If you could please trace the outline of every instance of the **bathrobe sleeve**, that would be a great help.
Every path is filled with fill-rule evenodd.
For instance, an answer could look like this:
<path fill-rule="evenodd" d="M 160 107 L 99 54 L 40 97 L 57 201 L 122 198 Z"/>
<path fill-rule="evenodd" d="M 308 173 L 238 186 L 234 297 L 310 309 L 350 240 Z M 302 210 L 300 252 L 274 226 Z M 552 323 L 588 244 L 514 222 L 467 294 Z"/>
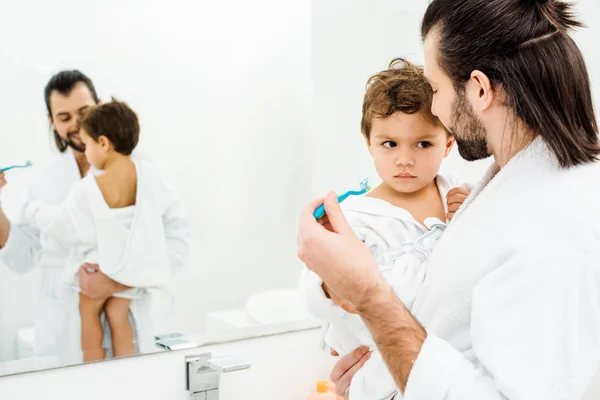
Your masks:
<path fill-rule="evenodd" d="M 430 333 L 424 343 L 411 371 L 405 393 L 405 400 L 485 400 L 573 399 L 580 398 L 588 387 L 598 367 L 597 361 L 600 354 L 600 323 L 598 258 L 574 244 L 563 244 L 516 251 L 498 259 L 498 267 L 482 279 L 474 289 L 471 320 L 471 327 L 474 361 L 467 359 L 447 342 Z"/>
<path fill-rule="evenodd" d="M 304 267 L 300 280 L 300 292 L 303 298 L 305 306 L 308 312 L 317 318 L 330 322 L 338 320 L 345 315 L 345 311 L 332 300 L 328 298 L 322 288 L 323 281 L 317 274 Z M 374 245 L 368 233 L 369 229 L 354 225 L 351 215 L 346 212 L 345 215 L 351 227 L 356 235 L 374 252 Z"/>
<path fill-rule="evenodd" d="M 345 311 L 337 305 L 334 301 L 327 297 L 322 288 L 323 282 L 319 276 L 305 267 L 304 268 L 300 280 L 300 292 L 303 298 L 304 304 L 308 312 L 315 317 L 329 322 L 338 320 L 344 315 Z"/>
<path fill-rule="evenodd" d="M 95 231 L 92 211 L 83 191 L 83 181 L 74 186 L 65 200 L 61 205 L 51 205 L 36 201 L 29 202 L 25 207 L 24 218 L 29 225 L 34 227 L 44 234 L 50 237 L 63 248 L 68 249 L 82 242 L 88 241 L 91 242 L 95 241 Z"/>
<path fill-rule="evenodd" d="M 15 221 L 11 221 L 8 240 L 4 247 L 0 248 L 0 259 L 13 271 L 20 274 L 24 274 L 33 269 L 36 263 L 37 256 L 41 250 L 40 237 L 40 231 L 35 227 L 29 225 L 23 221 L 23 215 L 24 211 L 22 208 L 19 218 Z M 32 202 L 31 187 L 29 188 L 25 204 Z"/>

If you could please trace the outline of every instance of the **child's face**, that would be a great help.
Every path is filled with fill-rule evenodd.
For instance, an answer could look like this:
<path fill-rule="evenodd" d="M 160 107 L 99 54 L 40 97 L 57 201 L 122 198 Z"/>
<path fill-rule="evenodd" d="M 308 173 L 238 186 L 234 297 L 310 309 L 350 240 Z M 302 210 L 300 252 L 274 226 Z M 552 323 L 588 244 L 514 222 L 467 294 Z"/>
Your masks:
<path fill-rule="evenodd" d="M 454 138 L 446 133 L 443 127 L 434 125 L 419 113 L 409 114 L 398 112 L 385 119 L 379 118 L 373 119 L 370 140 L 368 140 L 369 150 L 373 158 L 377 172 L 385 184 L 400 193 L 413 193 L 431 184 L 438 172 L 443 160 L 449 153 L 454 142 Z"/>
<path fill-rule="evenodd" d="M 102 135 L 98 141 L 94 140 L 84 129 L 81 129 L 79 133 L 82 141 L 85 146 L 85 154 L 86 158 L 90 164 L 95 168 L 99 170 L 103 170 L 108 156 L 109 145 L 108 139 Z"/>

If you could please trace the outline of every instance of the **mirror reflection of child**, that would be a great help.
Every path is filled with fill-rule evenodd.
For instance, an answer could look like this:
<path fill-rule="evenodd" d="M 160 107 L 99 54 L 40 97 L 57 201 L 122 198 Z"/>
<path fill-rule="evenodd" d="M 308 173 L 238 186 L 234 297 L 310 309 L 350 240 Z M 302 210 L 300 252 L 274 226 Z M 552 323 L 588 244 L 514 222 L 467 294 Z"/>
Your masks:
<path fill-rule="evenodd" d="M 131 155 L 138 142 L 140 129 L 136 114 L 125 103 L 113 101 L 89 109 L 81 116 L 79 134 L 85 148 L 85 155 L 90 164 L 102 174 L 88 176 L 75 185 L 64 203 L 58 207 L 35 202 L 28 205 L 25 212 L 27 220 L 47 235 L 54 238 L 66 248 L 70 255 L 63 277 L 65 281 L 79 291 L 79 311 L 81 318 L 81 345 L 84 361 L 105 359 L 105 351 L 102 345 L 104 339 L 101 316 L 105 315 L 109 325 L 114 356 L 126 356 L 136 353 L 132 309 L 134 300 L 140 298 L 149 287 L 165 287 L 172 276 L 169 265 L 168 237 L 176 237 L 167 230 L 174 224 L 164 218 L 170 204 L 162 199 L 170 199 L 171 188 L 148 161 L 132 159 Z M 78 274 L 97 272 L 93 270 L 80 271 L 80 265 L 98 265 L 102 272 L 123 285 L 127 289 L 108 298 L 91 299 L 78 289 Z M 187 222 L 181 222 L 180 226 L 187 226 Z"/>
<path fill-rule="evenodd" d="M 433 93 L 420 68 L 403 59 L 394 59 L 388 69 L 377 74 L 369 80 L 363 103 L 361 130 L 382 183 L 365 196 L 348 198 L 341 204 L 349 224 L 373 254 L 381 271 L 405 305 L 410 308 L 425 276 L 425 262 L 444 229 L 469 193 L 464 183 L 451 175 L 441 174 L 439 170 L 443 160 L 450 153 L 455 139 L 431 112 Z M 317 275 L 305 268 L 301 282 L 309 312 L 326 321 L 323 331 L 323 341 L 334 355 L 345 355 L 362 346 L 376 347 L 368 330 L 353 308 L 332 293 Z M 352 379 L 349 395 L 349 399 L 389 399 L 399 396 L 398 389 L 379 352 L 374 351 L 371 357 Z"/>

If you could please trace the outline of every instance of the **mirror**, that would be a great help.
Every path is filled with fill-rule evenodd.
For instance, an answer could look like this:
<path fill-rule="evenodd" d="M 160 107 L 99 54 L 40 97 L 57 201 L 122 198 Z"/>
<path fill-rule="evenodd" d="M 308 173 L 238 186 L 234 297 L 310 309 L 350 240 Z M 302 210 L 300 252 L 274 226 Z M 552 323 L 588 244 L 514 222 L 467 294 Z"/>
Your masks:
<path fill-rule="evenodd" d="M 295 293 L 302 265 L 296 257 L 297 214 L 307 201 L 332 189 L 345 191 L 366 177 L 375 185 L 379 180 L 360 133 L 360 112 L 366 81 L 372 74 L 385 68 L 393 57 L 404 56 L 417 63 L 423 62 L 418 24 L 428 3 L 387 0 L 372 3 L 341 0 L 284 2 L 272 0 L 218 2 L 171 0 L 166 8 L 164 1 L 94 1 L 56 0 L 52 2 L 10 1 L 0 14 L 0 33 L 5 39 L 0 57 L 4 72 L 0 76 L 0 168 L 30 160 L 33 166 L 6 172 L 7 185 L 0 192 L 1 208 L 16 225 L 33 183 L 59 158 L 44 99 L 44 88 L 57 72 L 76 69 L 91 79 L 101 102 L 108 103 L 112 97 L 127 103 L 137 115 L 140 125 L 140 142 L 135 152 L 149 157 L 170 182 L 187 213 L 190 229 L 189 256 L 180 272 L 175 275 L 169 293 L 176 299 L 174 304 L 164 290 L 151 290 L 152 305 L 147 309 L 153 327 L 146 331 L 153 343 L 135 354 L 168 350 L 318 326 L 320 322 L 306 314 Z M 40 305 L 50 285 L 62 285 L 61 274 L 51 283 L 47 278 L 48 267 L 35 256 L 30 263 L 0 261 L 0 375 L 83 363 L 83 354 L 64 356 L 60 348 L 42 355 L 33 353 L 37 343 L 53 342 L 43 328 L 33 331 L 44 311 Z M 473 183 L 479 178 L 489 162 L 465 163 L 454 150 L 442 167 Z M 68 176 L 69 168 L 48 180 L 41 193 L 65 197 L 80 177 Z M 590 28 L 576 37 L 585 54 L 592 54 L 594 32 Z M 587 61 L 593 77 L 599 66 L 596 58 Z M 78 173 L 73 155 L 70 173 Z M 50 316 L 47 325 L 59 329 Z M 71 332 L 76 347 L 81 338 Z"/>
<path fill-rule="evenodd" d="M 172 314 L 170 298 L 160 290 L 150 290 L 152 297 L 150 334 L 157 341 L 142 352 L 176 349 L 201 344 L 178 336 L 202 334 L 209 340 L 243 336 L 263 325 L 285 330 L 289 321 L 292 327 L 315 326 L 293 296 L 302 264 L 296 258 L 295 240 L 298 209 L 309 199 L 306 136 L 310 121 L 310 3 L 285 4 L 268 0 L 253 2 L 192 2 L 183 0 L 142 2 L 60 0 L 52 2 L 9 2 L 0 16 L 0 34 L 14 39 L 3 42 L 0 56 L 4 67 L 2 76 L 0 168 L 31 160 L 32 167 L 6 171 L 7 183 L 0 195 L 3 210 L 15 225 L 32 184 L 60 157 L 69 159 L 38 190 L 43 198 L 64 198 L 79 178 L 72 147 L 62 155 L 57 151 L 44 100 L 44 88 L 55 73 L 76 69 L 91 79 L 100 100 L 106 104 L 113 97 L 127 103 L 140 119 L 140 140 L 135 152 L 151 158 L 170 181 L 187 212 L 191 233 L 189 258 L 172 283 L 176 314 Z M 72 334 L 71 343 L 78 340 L 76 333 L 61 331 L 61 318 L 45 308 L 53 291 L 62 285 L 60 272 L 48 277 L 49 263 L 22 257 L 16 261 L 2 258 L 0 268 L 0 375 L 82 362 L 84 356 L 51 349 L 56 335 Z M 46 350 L 32 359 L 37 344 Z M 75 91 L 60 95 L 70 100 Z M 90 97 L 89 87 L 84 86 L 83 93 Z"/>

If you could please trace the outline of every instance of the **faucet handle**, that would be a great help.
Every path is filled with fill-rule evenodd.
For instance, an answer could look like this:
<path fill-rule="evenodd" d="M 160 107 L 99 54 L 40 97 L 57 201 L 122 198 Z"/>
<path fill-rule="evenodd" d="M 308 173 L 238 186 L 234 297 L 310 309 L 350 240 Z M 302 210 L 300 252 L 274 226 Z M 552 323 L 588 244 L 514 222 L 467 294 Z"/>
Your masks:
<path fill-rule="evenodd" d="M 188 356 L 185 357 L 186 367 L 186 389 L 191 392 L 191 398 L 195 400 L 209 400 L 218 399 L 219 378 L 222 373 L 232 372 L 250 368 L 250 364 L 241 358 L 232 356 L 212 359 L 211 352 L 198 355 Z"/>
<path fill-rule="evenodd" d="M 246 361 L 240 357 L 228 356 L 229 357 L 224 357 L 212 359 L 207 360 L 207 363 L 210 368 L 217 371 L 221 373 L 225 373 L 248 369 L 252 366 Z"/>

